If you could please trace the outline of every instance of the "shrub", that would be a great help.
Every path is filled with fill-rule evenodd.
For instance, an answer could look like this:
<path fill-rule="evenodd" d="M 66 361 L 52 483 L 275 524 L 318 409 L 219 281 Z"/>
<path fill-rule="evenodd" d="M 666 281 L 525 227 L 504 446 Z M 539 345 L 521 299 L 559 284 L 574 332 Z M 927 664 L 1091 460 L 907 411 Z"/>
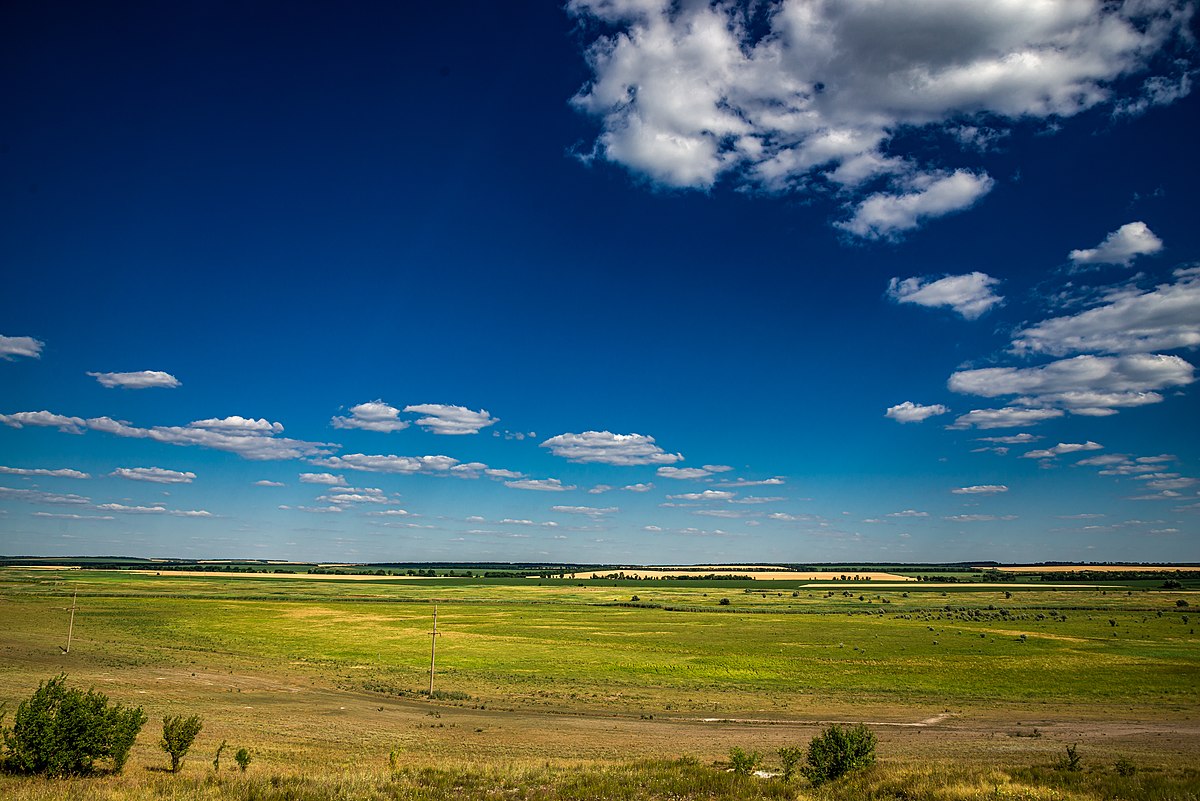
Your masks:
<path fill-rule="evenodd" d="M 730 760 L 732 767 L 734 773 L 740 775 L 748 775 L 752 773 L 760 761 L 761 757 L 758 752 L 746 752 L 739 747 L 733 747 L 730 751 Z"/>
<path fill-rule="evenodd" d="M 239 748 L 234 757 L 235 761 L 242 772 L 245 772 L 252 760 L 252 758 L 248 750 L 244 748 Z"/>
<path fill-rule="evenodd" d="M 1081 764 L 1081 759 L 1077 753 L 1077 744 L 1066 745 L 1066 755 L 1059 763 L 1058 767 L 1063 770 L 1070 771 L 1079 771 L 1082 769 Z"/>
<path fill-rule="evenodd" d="M 171 757 L 171 772 L 178 772 L 181 766 L 182 761 L 202 727 L 201 719 L 195 715 L 187 717 L 177 715 L 163 717 L 162 739 L 159 746 Z"/>
<path fill-rule="evenodd" d="M 1116 762 L 1114 767 L 1117 774 L 1124 777 L 1133 776 L 1136 772 L 1136 765 L 1129 759 L 1125 757 L 1121 757 Z"/>
<path fill-rule="evenodd" d="M 5 767 L 18 772 L 59 776 L 93 773 L 96 760 L 110 759 L 112 772 L 120 772 L 127 760 L 132 745 L 147 719 L 141 707 L 128 708 L 118 704 L 110 706 L 107 696 L 92 689 L 85 691 L 66 687 L 66 675 L 61 675 L 40 684 L 38 689 L 17 707 L 12 730 L 3 730 L 3 741 L 8 753 L 4 761 Z"/>
<path fill-rule="evenodd" d="M 782 765 L 782 778 L 786 781 L 792 781 L 800 771 L 800 767 L 805 755 L 805 750 L 800 747 L 784 747 L 779 749 L 779 754 Z"/>
<path fill-rule="evenodd" d="M 834 724 L 812 739 L 808 747 L 803 773 L 814 786 L 839 778 L 850 772 L 866 768 L 874 763 L 875 758 L 876 736 L 863 724 L 844 727 Z"/>
<path fill-rule="evenodd" d="M 730 601 L 729 598 L 721 598 L 719 601 L 719 605 L 730 605 Z"/>

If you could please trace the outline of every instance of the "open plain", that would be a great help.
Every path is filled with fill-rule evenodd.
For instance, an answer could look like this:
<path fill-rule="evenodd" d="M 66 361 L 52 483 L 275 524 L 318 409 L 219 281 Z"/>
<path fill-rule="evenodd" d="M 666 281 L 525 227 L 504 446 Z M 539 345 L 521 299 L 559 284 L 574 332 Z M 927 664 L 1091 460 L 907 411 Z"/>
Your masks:
<path fill-rule="evenodd" d="M 508 787 L 507 797 L 593 797 L 631 785 L 633 797 L 669 797 L 677 783 L 702 797 L 1197 798 L 1200 754 L 1200 646 L 1190 612 L 1200 600 L 1191 581 L 1175 590 L 1144 581 L 1083 588 L 1047 584 L 871 586 L 869 581 L 589 580 L 361 577 L 347 581 L 264 574 L 209 576 L 88 570 L 41 571 L 0 569 L 0 698 L 10 711 L 45 679 L 64 671 L 73 686 L 95 686 L 116 702 L 143 706 L 150 718 L 122 775 L 70 781 L 71 797 L 121 798 L 168 794 L 183 798 L 484 797 Z M 858 785 L 815 789 L 769 777 L 731 777 L 721 768 L 733 747 L 762 753 L 765 772 L 778 770 L 778 748 L 804 744 L 828 722 L 861 722 L 877 732 L 880 763 Z M 205 725 L 180 775 L 161 774 L 167 758 L 157 747 L 157 723 L 167 714 L 200 714 Z M 62 785 L 7 776 L 0 778 L 0 796 L 26 799 L 61 798 Z M 215 773 L 210 763 L 221 741 L 250 750 L 255 759 L 247 774 Z M 1087 768 L 1077 776 L 1054 768 L 1068 745 L 1076 745 Z M 1134 781 L 1157 781 L 1158 794 L 1105 795 Z M 439 617 L 433 697 L 428 695 L 434 607 Z M 70 653 L 63 653 L 73 595 L 78 604 Z M 1112 771 L 1121 758 L 1140 769 L 1125 780 Z M 697 771 L 715 775 L 707 791 Z M 907 787 L 904 797 L 879 788 Z"/>

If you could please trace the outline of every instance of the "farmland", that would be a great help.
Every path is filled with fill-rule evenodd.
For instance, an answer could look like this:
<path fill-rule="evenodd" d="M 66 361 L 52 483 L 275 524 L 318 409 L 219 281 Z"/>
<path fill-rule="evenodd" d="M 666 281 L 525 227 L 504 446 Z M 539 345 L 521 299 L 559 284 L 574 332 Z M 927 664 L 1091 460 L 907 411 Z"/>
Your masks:
<path fill-rule="evenodd" d="M 1080 585 L 798 580 L 527 579 L 288 576 L 0 569 L 0 698 L 10 709 L 45 679 L 64 671 L 75 685 L 97 687 L 118 702 L 143 705 L 150 718 L 123 776 L 75 781 L 80 797 L 155 795 L 176 781 L 202 797 L 243 797 L 260 780 L 345 798 L 393 792 L 397 776 L 423 776 L 421 787 L 504 785 L 561 787 L 585 774 L 600 782 L 646 784 L 672 776 L 691 787 L 736 745 L 771 756 L 781 746 L 805 743 L 827 721 L 869 722 L 881 738 L 876 781 L 921 768 L 931 797 L 970 797 L 995 770 L 995 784 L 1038 787 L 1064 779 L 1049 767 L 1075 742 L 1102 778 L 1117 758 L 1128 758 L 1167 786 L 1165 797 L 1196 797 L 1197 776 L 1187 772 L 1200 756 L 1200 643 L 1194 630 L 1200 597 L 1194 577 L 1165 590 L 1160 579 Z M 159 777 L 156 722 L 165 714 L 201 714 L 206 725 L 180 777 Z M 250 748 L 256 761 L 241 785 L 200 790 L 220 741 Z M 777 797 L 808 791 L 765 779 L 748 786 L 715 787 L 709 797 Z M 56 797 L 45 784 L 3 776 L 0 794 L 20 798 Z M 433 610 L 436 605 L 439 630 L 434 698 L 427 697 Z M 63 655 L 68 612 L 75 593 L 79 601 L 71 652 Z M 1057 791 L 1098 798 L 1082 779 Z"/>

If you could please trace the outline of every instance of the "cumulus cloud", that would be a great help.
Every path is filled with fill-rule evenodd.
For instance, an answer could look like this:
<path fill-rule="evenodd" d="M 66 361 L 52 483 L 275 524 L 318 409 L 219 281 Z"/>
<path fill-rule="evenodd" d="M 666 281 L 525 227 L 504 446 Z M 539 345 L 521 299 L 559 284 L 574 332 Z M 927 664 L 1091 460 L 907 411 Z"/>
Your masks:
<path fill-rule="evenodd" d="M 702 468 L 695 467 L 681 468 L 668 466 L 658 467 L 656 473 L 659 477 L 683 480 L 703 478 L 712 475 L 712 471 Z"/>
<path fill-rule="evenodd" d="M 989 309 L 1002 302 L 1003 298 L 992 291 L 992 287 L 998 284 L 999 280 L 977 271 L 962 275 L 950 275 L 935 279 L 931 277 L 891 278 L 887 293 L 894 302 L 915 304 L 928 307 L 948 307 L 963 317 L 970 320 L 976 319 Z"/>
<path fill-rule="evenodd" d="M 1040 437 L 1024 432 L 1015 435 L 986 437 L 980 437 L 975 439 L 978 441 L 1005 445 L 1024 444 L 1037 441 Z"/>
<path fill-rule="evenodd" d="M 267 487 L 283 487 L 286 485 L 284 483 L 265 479 L 254 482 L 254 486 Z"/>
<path fill-rule="evenodd" d="M 980 522 L 1003 521 L 1009 521 L 1017 519 L 1017 515 L 1002 515 L 1000 516 L 988 514 L 961 514 L 944 517 L 946 521 L 961 522 Z"/>
<path fill-rule="evenodd" d="M 181 382 L 173 376 L 165 372 L 145 370 L 147 371 L 100 373 L 102 372 L 87 372 L 89 376 L 95 377 L 100 384 L 109 388 L 141 389 L 150 388 L 174 388 L 181 386 Z"/>
<path fill-rule="evenodd" d="M 154 483 L 172 484 L 191 483 L 196 477 L 196 473 L 177 471 L 155 467 L 149 468 L 117 468 L 110 475 L 121 478 Z"/>
<path fill-rule="evenodd" d="M 0 499 L 7 498 L 32 503 L 37 503 L 57 505 L 82 505 L 90 503 L 90 498 L 71 493 L 55 493 L 34 489 L 13 488 L 0 486 Z"/>
<path fill-rule="evenodd" d="M 1077 314 L 1049 319 L 1017 332 L 1012 345 L 1013 351 L 1020 354 L 1041 353 L 1059 356 L 1071 353 L 1103 353 L 1124 354 L 1200 346 L 1200 267 L 1175 270 L 1173 282 L 1162 284 L 1147 292 L 1119 293 L 1110 301 Z"/>
<path fill-rule="evenodd" d="M 919 7 L 895 0 L 774 0 L 763 3 L 676 3 L 665 0 L 569 0 L 568 10 L 598 34 L 586 53 L 591 79 L 572 100 L 577 108 L 599 121 L 600 131 L 586 159 L 607 159 L 660 186 L 707 190 L 724 177 L 744 187 L 768 192 L 835 193 L 852 213 L 840 226 L 859 237 L 890 236 L 936 216 L 970 206 L 992 186 L 989 176 L 965 168 L 950 173 L 924 160 L 923 150 L 902 151 L 897 132 L 916 129 L 960 147 L 965 158 L 977 158 L 981 141 L 996 142 L 1021 120 L 1063 118 L 1105 103 L 1125 108 L 1141 99 L 1167 103 L 1186 92 L 1187 63 L 1171 63 L 1163 76 L 1155 58 L 1175 40 L 1187 40 L 1191 6 L 1164 0 L 1114 4 L 1093 0 L 1040 4 L 936 2 Z M 1147 76 L 1134 97 L 1118 94 L 1117 79 Z M 862 198 L 863 189 L 873 183 L 885 187 Z"/>
<path fill-rule="evenodd" d="M 667 495 L 667 499 L 678 500 L 701 501 L 710 501 L 729 500 L 735 497 L 736 493 L 728 491 L 716 490 L 705 490 L 701 492 Z"/>
<path fill-rule="evenodd" d="M 1007 492 L 1009 488 L 1005 485 L 975 485 L 952 489 L 951 492 L 955 494 L 965 494 L 969 495 L 986 494 L 995 494 Z"/>
<path fill-rule="evenodd" d="M 1144 222 L 1136 221 L 1124 225 L 1107 235 L 1101 243 L 1093 248 L 1072 250 L 1069 254 L 1070 259 L 1075 265 L 1116 264 L 1127 266 L 1138 256 L 1157 253 L 1162 249 L 1163 243 L 1149 228 Z"/>
<path fill-rule="evenodd" d="M 648 483 L 637 483 L 623 486 L 620 490 L 638 493 L 643 493 L 654 489 L 655 484 L 646 482 Z"/>
<path fill-rule="evenodd" d="M 350 408 L 350 416 L 336 416 L 331 419 L 331 423 L 335 428 L 344 429 L 360 429 L 388 433 L 408 428 L 409 423 L 398 418 L 400 410 L 380 400 L 376 400 L 359 404 Z"/>
<path fill-rule="evenodd" d="M 160 505 L 150 506 L 135 505 L 131 506 L 118 503 L 107 503 L 97 505 L 97 510 L 127 514 L 161 514 L 178 517 L 199 518 L 207 518 L 216 517 L 211 512 L 204 510 L 173 510 Z"/>
<path fill-rule="evenodd" d="M 577 488 L 573 485 L 564 485 L 559 479 L 551 478 L 549 479 L 524 479 L 504 482 L 505 485 L 513 488 L 538 491 L 551 491 L 556 492 L 573 490 Z"/>
<path fill-rule="evenodd" d="M 890 238 L 918 227 L 927 220 L 970 208 L 993 188 L 994 180 L 985 174 L 977 174 L 964 170 L 958 170 L 950 174 L 938 173 L 916 176 L 910 181 L 906 191 L 874 193 L 866 197 L 855 206 L 849 219 L 836 223 L 837 227 L 857 236 L 868 239 Z"/>
<path fill-rule="evenodd" d="M 885 516 L 893 518 L 923 518 L 929 516 L 927 512 L 909 509 L 898 512 L 889 513 Z"/>
<path fill-rule="evenodd" d="M 786 483 L 785 478 L 776 476 L 768 479 L 756 480 L 752 480 L 740 478 L 735 480 L 718 482 L 717 486 L 737 488 L 760 486 L 778 486 Z"/>
<path fill-rule="evenodd" d="M 598 507 L 557 505 L 550 507 L 552 511 L 560 513 L 582 515 L 594 517 L 613 514 L 619 511 L 619 507 Z"/>
<path fill-rule="evenodd" d="M 1051 448 L 1027 451 L 1021 458 L 1044 459 L 1050 459 L 1065 454 L 1086 451 L 1100 450 L 1104 447 L 1098 443 L 1089 440 L 1084 443 L 1059 443 Z"/>
<path fill-rule="evenodd" d="M 448 472 L 460 462 L 452 457 L 440 455 L 430 455 L 417 457 L 390 455 L 372 455 L 359 453 L 310 460 L 313 465 L 338 470 L 344 469 L 373 472 L 405 474 L 428 473 L 436 474 Z"/>
<path fill-rule="evenodd" d="M 5 466 L 0 466 L 0 474 L 6 474 L 33 477 L 56 477 L 82 479 L 87 479 L 91 477 L 88 473 L 68 468 L 56 469 L 34 468 L 16 468 Z"/>
<path fill-rule="evenodd" d="M 906 401 L 902 403 L 888 408 L 885 413 L 885 417 L 895 420 L 900 423 L 920 422 L 930 417 L 948 413 L 950 408 L 940 404 L 924 405 L 917 404 L 910 401 Z"/>
<path fill-rule="evenodd" d="M 1065 412 L 1055 409 L 1039 409 L 1006 407 L 998 409 L 985 409 L 973 410 L 956 418 L 948 428 L 957 429 L 973 428 L 982 429 L 1010 428 L 1028 425 L 1063 416 Z"/>
<path fill-rule="evenodd" d="M 674 463 L 683 459 L 682 455 L 667 453 L 655 443 L 654 437 L 638 434 L 616 434 L 606 431 L 586 431 L 578 434 L 566 433 L 552 437 L 541 443 L 541 447 L 548 448 L 553 454 L 577 463 L 597 463 L 624 466 Z"/>
<path fill-rule="evenodd" d="M 38 511 L 30 514 L 35 517 L 57 519 L 80 520 L 114 520 L 115 518 L 110 515 L 84 515 L 72 513 L 54 513 Z"/>
<path fill-rule="evenodd" d="M 1195 381 L 1194 368 L 1190 363 L 1176 356 L 1145 354 L 1131 354 L 1117 357 L 1079 356 L 1029 368 L 1001 367 L 959 371 L 950 376 L 948 385 L 953 391 L 987 397 L 1022 395 L 1013 401 L 1016 406 L 1043 407 L 1042 411 L 1065 409 L 1075 414 L 1101 416 L 1115 414 L 1117 409 L 1161 402 L 1162 396 L 1153 390 L 1187 385 Z"/>
<path fill-rule="evenodd" d="M 45 427 L 54 427 L 66 433 L 81 434 L 87 422 L 81 418 L 64 416 L 43 410 L 35 412 L 20 412 L 12 414 L 0 414 L 0 423 L 16 428 L 21 428 L 26 426 Z"/>
<path fill-rule="evenodd" d="M 435 434 L 448 435 L 459 435 L 476 434 L 483 428 L 493 425 L 500 420 L 492 416 L 485 410 L 473 411 L 461 406 L 436 404 L 406 405 L 404 412 L 425 415 L 416 421 L 418 425 Z"/>
<path fill-rule="evenodd" d="M 284 430 L 281 424 L 265 420 L 231 416 L 224 418 L 212 418 L 193 422 L 185 426 L 158 426 L 143 428 L 107 417 L 91 418 L 85 421 L 87 428 L 123 437 L 140 438 L 177 445 L 191 445 L 235 453 L 249 460 L 295 459 L 326 454 L 332 446 L 326 443 L 309 442 L 276 436 Z"/>
<path fill-rule="evenodd" d="M 320 473 L 303 473 L 299 474 L 299 482 L 304 483 L 331 486 L 346 486 L 347 483 L 344 477 L 325 472 Z"/>
<path fill-rule="evenodd" d="M 13 337 L 0 335 L 0 357 L 11 362 L 15 356 L 39 359 L 44 347 L 43 342 L 32 337 L 26 336 L 19 336 Z"/>

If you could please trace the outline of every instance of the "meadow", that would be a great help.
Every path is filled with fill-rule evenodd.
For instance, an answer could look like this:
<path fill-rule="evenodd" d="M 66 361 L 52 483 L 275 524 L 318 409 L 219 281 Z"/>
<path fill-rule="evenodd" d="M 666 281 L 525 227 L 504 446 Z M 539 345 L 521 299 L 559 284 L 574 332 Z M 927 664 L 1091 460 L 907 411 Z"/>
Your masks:
<path fill-rule="evenodd" d="M 1158 579 L 1091 584 L 840 581 L 374 577 L 365 579 L 6 568 L 0 570 L 0 699 L 10 710 L 44 680 L 64 671 L 73 686 L 94 686 L 121 703 L 143 705 L 150 719 L 123 774 L 58 782 L 0 775 L 0 796 L 7 798 L 593 798 L 1200 798 L 1200 681 L 1196 580 L 1166 590 Z M 738 777 L 723 769 L 731 747 L 760 751 L 768 773 L 778 767 L 777 748 L 804 744 L 828 722 L 866 722 L 878 733 L 880 763 L 866 774 L 817 789 L 771 777 Z M 206 722 L 181 775 L 162 774 L 167 756 L 155 747 L 162 715 L 195 713 Z M 220 741 L 251 750 L 255 760 L 245 775 L 209 764 Z M 436 693 L 427 696 L 434 607 L 438 616 Z M 1056 767 L 1071 744 L 1077 744 L 1086 769 L 1072 773 Z M 71 653 L 64 654 L 69 607 L 78 597 Z M 1127 776 L 1115 771 L 1119 759 L 1137 769 Z"/>

